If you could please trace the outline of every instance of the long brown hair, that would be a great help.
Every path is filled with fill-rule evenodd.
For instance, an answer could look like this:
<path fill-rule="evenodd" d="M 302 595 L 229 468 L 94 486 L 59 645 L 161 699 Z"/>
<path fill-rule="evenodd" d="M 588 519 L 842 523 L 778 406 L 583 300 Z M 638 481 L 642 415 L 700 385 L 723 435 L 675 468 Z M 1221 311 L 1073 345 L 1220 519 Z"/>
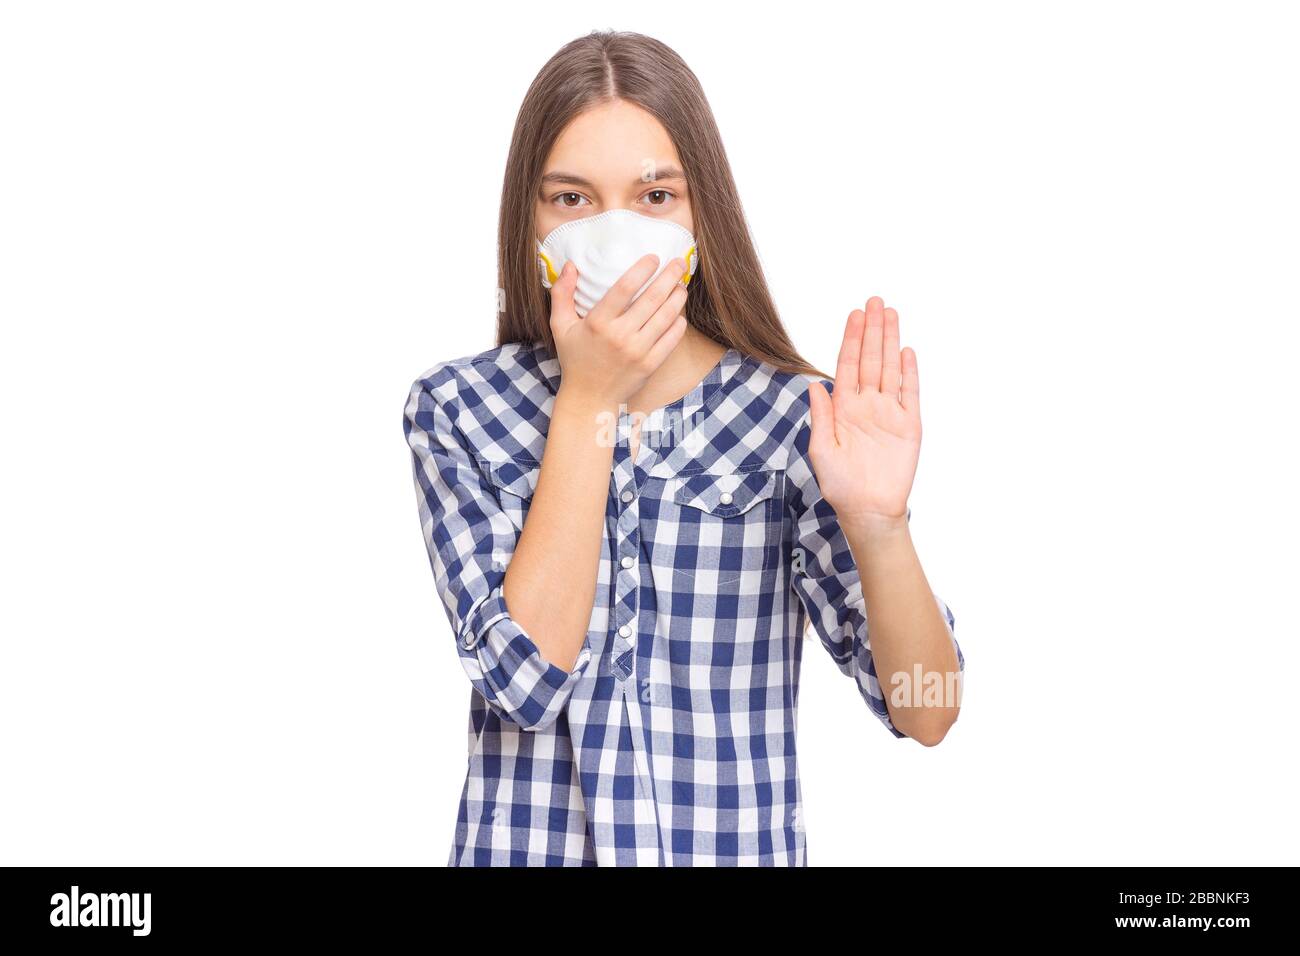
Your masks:
<path fill-rule="evenodd" d="M 698 272 L 692 277 L 686 312 L 689 323 L 713 340 L 787 371 L 826 376 L 798 355 L 780 319 L 759 264 L 716 122 L 697 77 L 674 51 L 658 40 L 631 32 L 594 31 L 565 45 L 545 64 L 532 83 L 518 112 L 507 161 L 499 222 L 498 253 L 499 289 L 504 299 L 497 319 L 497 346 L 513 342 L 554 344 L 549 325 L 549 293 L 539 282 L 536 261 L 535 204 L 546 158 L 557 138 L 571 120 L 588 108 L 619 98 L 637 105 L 657 118 L 675 144 L 687 181 L 700 257 Z"/>

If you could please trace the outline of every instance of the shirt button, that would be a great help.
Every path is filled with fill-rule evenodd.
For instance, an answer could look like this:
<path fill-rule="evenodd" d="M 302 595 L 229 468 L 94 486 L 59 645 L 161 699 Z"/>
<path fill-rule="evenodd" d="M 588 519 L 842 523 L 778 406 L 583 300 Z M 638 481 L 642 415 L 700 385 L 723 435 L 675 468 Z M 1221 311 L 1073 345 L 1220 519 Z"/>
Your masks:
<path fill-rule="evenodd" d="M 634 559 L 629 556 L 624 556 L 621 560 L 621 566 L 625 569 L 631 569 L 635 563 Z"/>
<path fill-rule="evenodd" d="M 618 633 L 623 637 L 629 637 L 631 634 L 631 629 L 627 624 L 620 626 Z"/>
<path fill-rule="evenodd" d="M 720 504 L 726 505 L 732 503 L 733 497 L 730 492 L 722 492 L 719 497 Z"/>
<path fill-rule="evenodd" d="M 621 495 L 621 500 L 625 503 L 630 503 L 634 497 L 634 493 L 629 490 L 625 490 Z"/>

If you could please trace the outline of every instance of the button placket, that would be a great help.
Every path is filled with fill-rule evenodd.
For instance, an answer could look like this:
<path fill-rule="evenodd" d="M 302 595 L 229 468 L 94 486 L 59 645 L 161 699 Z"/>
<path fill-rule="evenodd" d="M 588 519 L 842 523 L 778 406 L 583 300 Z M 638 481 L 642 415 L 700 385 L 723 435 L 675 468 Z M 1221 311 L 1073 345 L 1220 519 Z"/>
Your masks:
<path fill-rule="evenodd" d="M 618 444 L 615 449 L 613 483 L 618 502 L 615 539 L 611 544 L 615 566 L 613 571 L 615 583 L 613 608 L 610 617 L 610 670 L 617 681 L 624 682 L 634 672 L 635 638 L 637 624 L 639 576 L 637 565 L 639 545 L 639 513 L 635 463 L 631 459 L 627 437 L 630 418 L 624 410 L 620 415 Z"/>

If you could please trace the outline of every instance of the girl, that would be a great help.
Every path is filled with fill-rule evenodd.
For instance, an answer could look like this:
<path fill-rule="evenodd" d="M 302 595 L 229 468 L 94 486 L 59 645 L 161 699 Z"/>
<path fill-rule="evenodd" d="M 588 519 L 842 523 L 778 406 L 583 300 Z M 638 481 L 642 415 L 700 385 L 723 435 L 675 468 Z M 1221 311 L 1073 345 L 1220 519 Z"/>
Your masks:
<path fill-rule="evenodd" d="M 606 32 L 572 41 L 544 66 L 524 98 L 510 146 L 499 225 L 500 311 L 495 349 L 436 365 L 414 382 L 405 411 L 422 523 L 436 584 L 471 684 L 469 762 L 450 861 L 451 865 L 805 865 L 795 744 L 799 667 L 806 624 L 892 734 L 934 746 L 956 718 L 962 658 L 948 607 L 931 591 L 909 537 L 907 507 L 921 440 L 916 355 L 899 347 L 898 315 L 875 296 L 849 315 L 833 382 L 799 357 L 779 319 L 758 264 L 714 119 L 696 77 L 670 48 L 642 35 Z"/>

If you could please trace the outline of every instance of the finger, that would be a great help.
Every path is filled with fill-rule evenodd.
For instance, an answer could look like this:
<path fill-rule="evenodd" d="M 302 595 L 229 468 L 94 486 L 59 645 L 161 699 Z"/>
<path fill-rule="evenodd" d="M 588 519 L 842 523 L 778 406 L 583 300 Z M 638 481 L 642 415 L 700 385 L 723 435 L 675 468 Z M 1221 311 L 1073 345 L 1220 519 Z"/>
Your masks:
<path fill-rule="evenodd" d="M 593 318 L 598 324 L 621 316 L 626 310 L 633 297 L 655 273 L 659 265 L 659 258 L 653 254 L 647 254 L 636 261 L 613 285 L 600 301 L 595 304 L 588 315 L 589 320 Z"/>
<path fill-rule="evenodd" d="M 643 350 L 648 351 L 674 323 L 678 316 L 683 314 L 688 295 L 686 287 L 678 283 L 670 292 L 665 302 L 653 313 L 648 321 L 634 334 L 633 339 Z"/>
<path fill-rule="evenodd" d="M 878 391 L 880 387 L 883 341 L 883 301 L 879 296 L 873 296 L 866 302 L 866 329 L 863 340 L 858 383 L 859 392 Z"/>
<path fill-rule="evenodd" d="M 898 313 L 892 308 L 885 308 L 883 312 L 884 323 L 883 330 L 883 351 L 880 389 L 883 394 L 897 398 L 900 386 L 900 338 Z"/>
<path fill-rule="evenodd" d="M 847 319 L 836 369 L 836 382 L 845 383 L 845 390 L 836 394 L 846 394 L 856 390 L 859 379 L 859 367 L 861 356 L 863 335 L 867 316 L 862 310 L 853 310 Z"/>
<path fill-rule="evenodd" d="M 553 336 L 558 337 L 562 335 L 576 322 L 580 320 L 577 314 L 574 299 L 578 275 L 576 266 L 571 262 L 566 262 L 559 276 L 550 289 L 551 308 L 550 325 Z"/>
<path fill-rule="evenodd" d="M 809 384 L 808 396 L 810 408 L 810 421 L 811 429 L 809 443 L 809 452 L 828 450 L 837 444 L 835 436 L 835 416 L 832 398 L 821 381 L 814 381 Z"/>
<path fill-rule="evenodd" d="M 916 353 L 909 347 L 903 349 L 901 355 L 901 404 L 908 413 L 915 417 L 919 417 L 919 372 Z"/>
<path fill-rule="evenodd" d="M 680 281 L 685 274 L 687 266 L 683 258 L 673 258 L 664 269 L 628 307 L 619 321 L 626 321 L 628 328 L 634 331 L 643 327 L 668 300 L 676 288 L 685 288 Z"/>

